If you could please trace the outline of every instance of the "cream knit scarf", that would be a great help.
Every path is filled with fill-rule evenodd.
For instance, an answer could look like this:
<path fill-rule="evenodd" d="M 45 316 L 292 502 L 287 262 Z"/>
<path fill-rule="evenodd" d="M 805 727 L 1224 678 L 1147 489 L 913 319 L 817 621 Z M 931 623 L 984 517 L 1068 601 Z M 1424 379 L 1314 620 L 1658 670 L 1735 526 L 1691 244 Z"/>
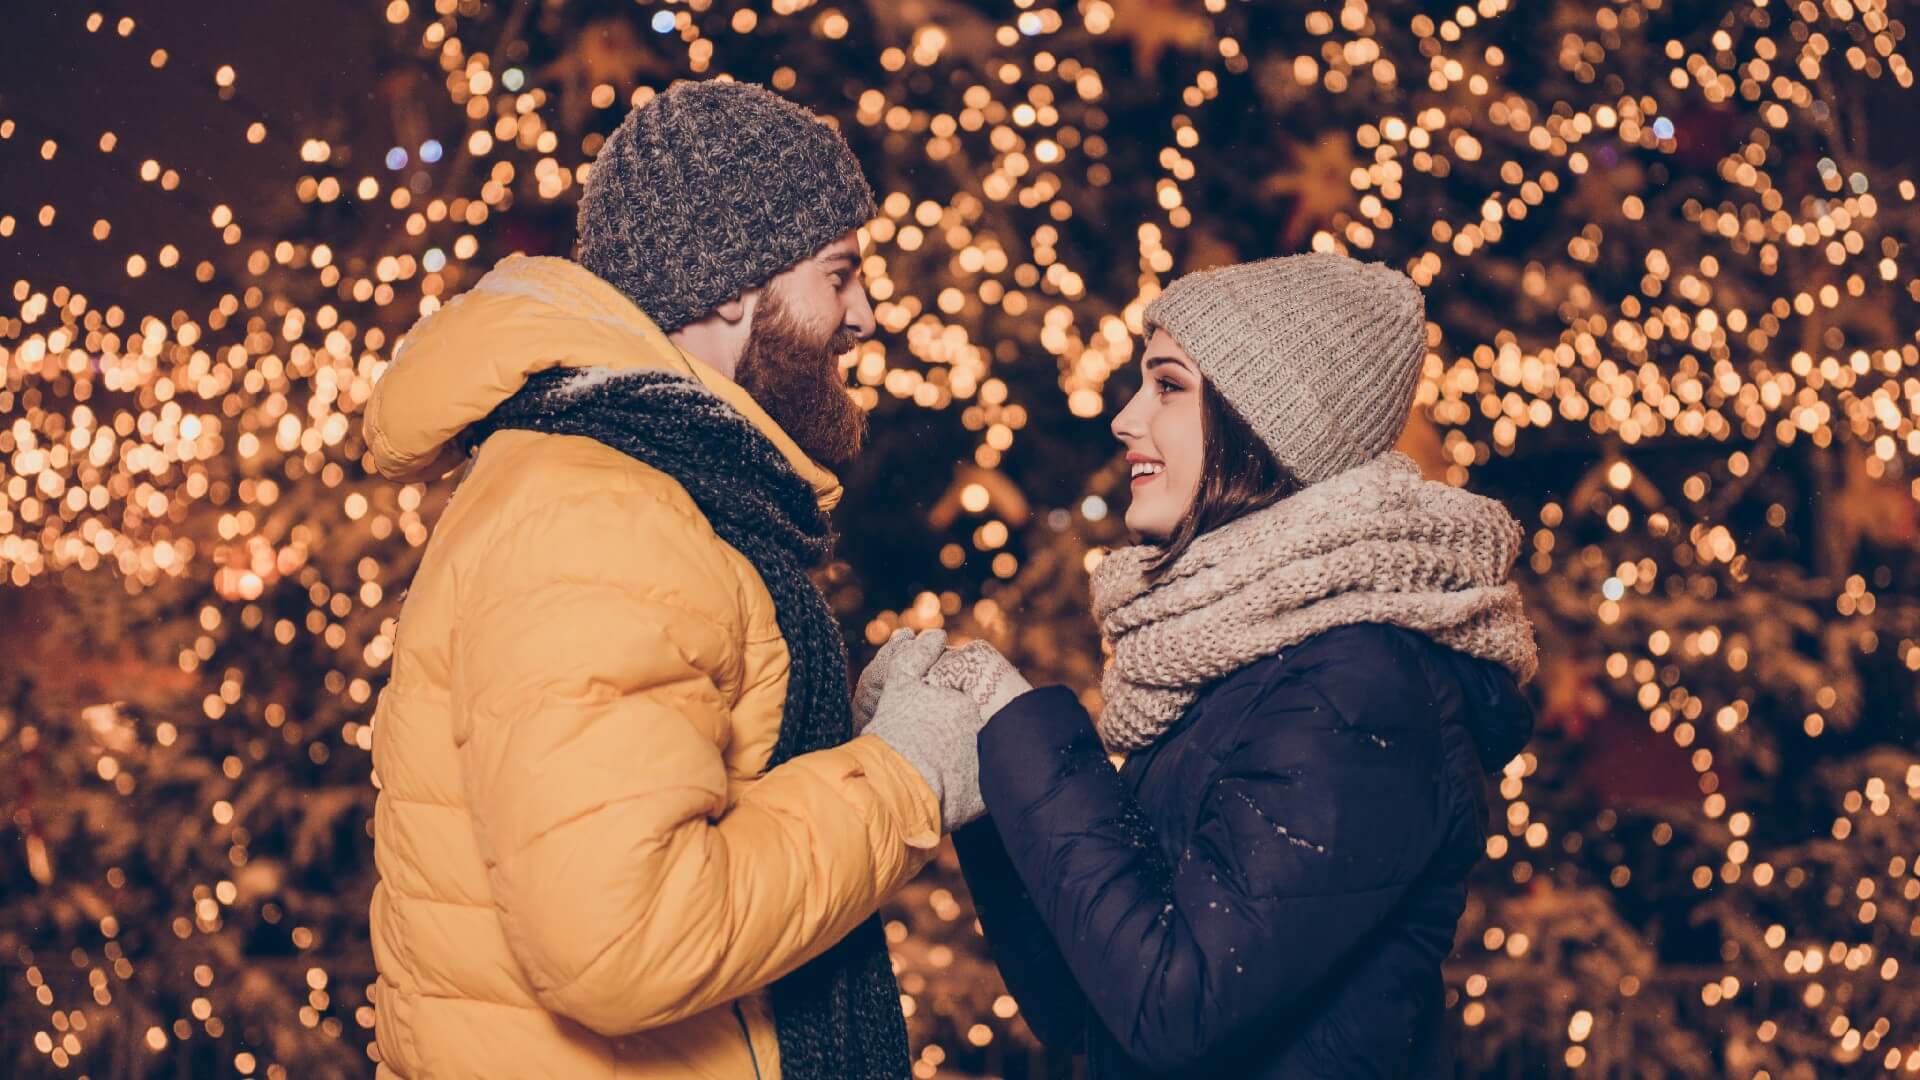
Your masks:
<path fill-rule="evenodd" d="M 1092 574 L 1093 611 L 1113 655 L 1104 678 L 1105 705 L 1098 729 L 1109 750 L 1122 753 L 1149 745 L 1174 723 L 1207 684 L 1337 626 L 1378 622 L 1417 631 L 1444 645 L 1500 663 L 1525 683 L 1538 666 L 1532 628 L 1508 574 L 1524 538 L 1520 525 L 1499 502 L 1423 478 L 1410 458 L 1393 451 L 1201 536 L 1159 579 L 1149 581 L 1144 570 L 1161 551 L 1157 546 L 1136 546 L 1113 551 Z"/>

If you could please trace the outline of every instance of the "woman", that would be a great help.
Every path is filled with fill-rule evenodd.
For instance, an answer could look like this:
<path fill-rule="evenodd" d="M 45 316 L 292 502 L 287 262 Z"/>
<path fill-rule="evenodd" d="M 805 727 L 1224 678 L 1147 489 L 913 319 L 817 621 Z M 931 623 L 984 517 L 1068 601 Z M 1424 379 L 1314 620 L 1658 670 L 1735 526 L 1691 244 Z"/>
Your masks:
<path fill-rule="evenodd" d="M 1033 1029 L 1049 1046 L 1088 1054 L 1096 1078 L 1163 1074 L 1247 1077 L 1451 1075 L 1441 971 L 1465 903 L 1466 877 L 1485 849 L 1483 777 L 1515 756 L 1532 730 L 1532 711 L 1518 690 L 1536 668 L 1532 631 L 1507 575 L 1523 537 L 1517 522 L 1497 503 L 1420 477 L 1412 461 L 1391 451 L 1405 425 L 1426 352 L 1423 296 L 1403 274 L 1334 254 L 1305 254 L 1195 274 L 1175 283 L 1149 307 L 1142 388 L 1112 425 L 1134 469 L 1127 523 L 1145 542 L 1110 554 L 1093 575 L 1094 613 L 1113 652 L 1097 726 L 1067 688 L 1033 690 L 1001 659 L 977 646 L 954 654 L 930 676 L 970 691 L 990 718 L 978 737 L 980 788 L 990 817 L 955 837 L 992 951 Z"/>

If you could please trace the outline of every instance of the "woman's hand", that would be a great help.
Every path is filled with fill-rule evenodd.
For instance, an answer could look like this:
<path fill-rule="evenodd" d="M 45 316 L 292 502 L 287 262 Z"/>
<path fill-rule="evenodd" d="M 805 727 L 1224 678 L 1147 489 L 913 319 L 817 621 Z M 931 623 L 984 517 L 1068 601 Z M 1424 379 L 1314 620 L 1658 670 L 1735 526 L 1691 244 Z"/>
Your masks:
<path fill-rule="evenodd" d="M 1008 703 L 1031 689 L 1029 682 L 988 642 L 976 640 L 958 649 L 949 650 L 929 671 L 927 679 L 934 684 L 963 692 L 980 708 L 983 721 L 989 719 Z"/>

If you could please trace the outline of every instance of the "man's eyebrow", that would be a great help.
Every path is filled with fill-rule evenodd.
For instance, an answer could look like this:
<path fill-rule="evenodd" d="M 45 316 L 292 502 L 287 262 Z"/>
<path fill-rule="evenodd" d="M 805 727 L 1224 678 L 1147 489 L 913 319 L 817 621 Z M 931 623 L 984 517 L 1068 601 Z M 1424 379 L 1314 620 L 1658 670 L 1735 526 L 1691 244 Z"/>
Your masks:
<path fill-rule="evenodd" d="M 836 263 L 851 268 L 860 262 L 859 256 L 855 253 L 842 250 L 824 255 L 821 261 L 831 269 Z"/>

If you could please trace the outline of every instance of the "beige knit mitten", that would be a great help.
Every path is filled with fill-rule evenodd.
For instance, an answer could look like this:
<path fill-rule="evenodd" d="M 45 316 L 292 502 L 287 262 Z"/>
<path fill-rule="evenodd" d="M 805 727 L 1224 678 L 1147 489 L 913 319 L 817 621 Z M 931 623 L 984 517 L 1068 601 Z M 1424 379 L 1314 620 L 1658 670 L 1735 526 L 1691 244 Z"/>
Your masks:
<path fill-rule="evenodd" d="M 912 630 L 904 627 L 895 631 L 881 647 L 860 675 L 853 693 L 851 705 L 855 735 L 862 733 L 872 719 L 885 687 L 891 659 L 900 647 L 915 636 Z"/>
<path fill-rule="evenodd" d="M 962 692 L 929 683 L 928 673 L 945 651 L 945 634 L 935 629 L 903 642 L 890 655 L 879 700 L 864 733 L 885 741 L 923 776 L 940 802 L 944 831 L 952 832 L 985 814 L 978 781 L 977 736 L 983 721 L 977 703 Z"/>
<path fill-rule="evenodd" d="M 982 640 L 976 640 L 960 648 L 947 651 L 928 673 L 928 680 L 934 684 L 966 693 L 980 709 L 983 723 L 1014 699 L 1032 689 L 1028 681 L 990 644 Z"/>

